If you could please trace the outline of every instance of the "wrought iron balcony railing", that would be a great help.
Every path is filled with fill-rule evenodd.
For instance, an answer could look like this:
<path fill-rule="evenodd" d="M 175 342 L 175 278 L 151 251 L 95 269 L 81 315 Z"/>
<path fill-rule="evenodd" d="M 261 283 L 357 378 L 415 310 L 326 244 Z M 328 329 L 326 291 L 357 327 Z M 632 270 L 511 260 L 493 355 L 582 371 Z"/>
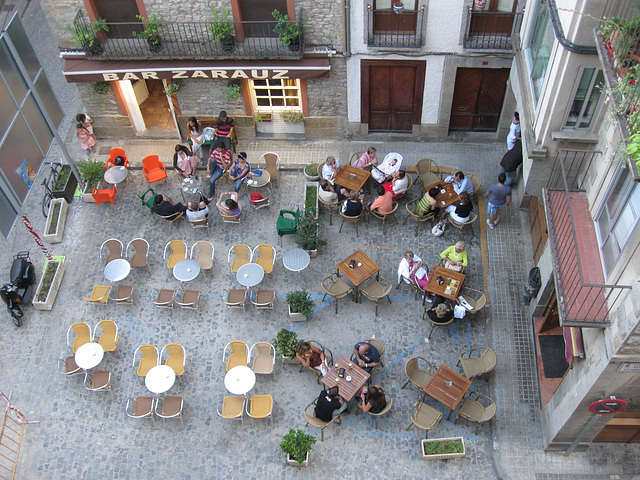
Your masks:
<path fill-rule="evenodd" d="M 513 33 L 519 30 L 522 19 L 522 13 L 476 11 L 469 7 L 467 18 L 467 28 L 464 43 L 464 48 L 512 50 L 512 37 Z"/>
<path fill-rule="evenodd" d="M 371 5 L 368 5 L 367 25 L 367 42 L 368 46 L 377 47 L 395 47 L 418 48 L 422 47 L 423 39 L 424 5 L 417 10 L 405 10 L 398 12 L 391 9 L 377 10 L 372 9 Z"/>
<path fill-rule="evenodd" d="M 88 58 L 109 60 L 140 59 L 172 60 L 177 59 L 297 59 L 302 58 L 304 47 L 304 32 L 297 43 L 282 44 L 275 30 L 278 21 L 260 22 L 251 21 L 233 22 L 233 31 L 230 37 L 219 40 L 212 40 L 212 28 L 217 22 L 163 22 L 158 25 L 158 36 L 152 39 L 148 36 L 143 23 L 105 23 L 106 30 L 99 28 L 85 19 L 79 11 L 73 25 L 78 37 L 87 32 L 92 32 L 96 35 L 81 46 Z M 297 22 L 298 28 L 302 31 L 302 11 L 300 9 Z"/>

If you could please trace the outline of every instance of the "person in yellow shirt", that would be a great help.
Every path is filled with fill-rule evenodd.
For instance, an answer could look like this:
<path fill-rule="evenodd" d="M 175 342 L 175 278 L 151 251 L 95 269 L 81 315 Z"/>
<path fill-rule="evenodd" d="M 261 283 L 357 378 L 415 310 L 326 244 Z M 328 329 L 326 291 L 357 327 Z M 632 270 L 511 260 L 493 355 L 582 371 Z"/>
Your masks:
<path fill-rule="evenodd" d="M 456 244 L 449 247 L 443 251 L 440 255 L 444 267 L 459 272 L 468 265 L 468 255 L 465 248 L 466 246 L 464 241 L 457 241 Z"/>

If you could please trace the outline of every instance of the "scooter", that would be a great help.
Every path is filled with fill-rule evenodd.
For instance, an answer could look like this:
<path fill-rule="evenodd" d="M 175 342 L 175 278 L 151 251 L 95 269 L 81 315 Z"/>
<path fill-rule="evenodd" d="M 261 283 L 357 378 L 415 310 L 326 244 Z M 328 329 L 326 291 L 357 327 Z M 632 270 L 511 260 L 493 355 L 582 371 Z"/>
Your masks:
<path fill-rule="evenodd" d="M 30 304 L 33 293 L 33 287 L 36 279 L 35 272 L 35 268 L 30 259 L 29 252 L 23 251 L 14 256 L 10 272 L 10 282 L 0 287 L 0 297 L 7 305 L 7 309 L 11 315 L 16 326 L 21 326 L 21 318 L 24 314 L 19 304 Z"/>

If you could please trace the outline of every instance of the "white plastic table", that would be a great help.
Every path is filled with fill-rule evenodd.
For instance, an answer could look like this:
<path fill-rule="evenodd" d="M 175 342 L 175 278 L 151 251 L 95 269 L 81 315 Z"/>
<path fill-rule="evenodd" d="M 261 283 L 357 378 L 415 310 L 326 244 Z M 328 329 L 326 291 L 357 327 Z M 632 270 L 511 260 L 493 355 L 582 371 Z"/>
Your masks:
<path fill-rule="evenodd" d="M 170 366 L 164 365 L 157 365 L 149 370 L 145 378 L 145 384 L 149 391 L 158 394 L 168 391 L 174 384 L 176 375 L 174 370 Z"/>
<path fill-rule="evenodd" d="M 283 259 L 283 264 L 285 268 L 291 271 L 295 271 L 299 272 L 305 269 L 309 265 L 310 261 L 310 256 L 305 250 L 297 248 L 290 250 L 284 254 Z"/>
<path fill-rule="evenodd" d="M 247 176 L 246 185 L 252 188 L 260 188 L 270 183 L 270 174 L 267 170 L 261 169 L 254 169 L 261 172 L 261 176 L 253 176 L 249 177 L 249 173 Z"/>
<path fill-rule="evenodd" d="M 236 277 L 238 282 L 242 285 L 246 287 L 252 287 L 260 283 L 264 276 L 264 272 L 263 268 L 259 265 L 254 263 L 248 263 L 243 265 L 238 269 Z"/>
<path fill-rule="evenodd" d="M 118 184 L 125 180 L 128 174 L 128 170 L 123 166 L 114 166 L 105 171 L 104 178 L 105 181 L 110 184 Z"/>
<path fill-rule="evenodd" d="M 173 270 L 173 274 L 175 278 L 181 282 L 188 282 L 196 278 L 200 272 L 201 268 L 198 262 L 194 260 L 190 259 L 184 259 L 179 262 L 174 266 Z"/>
<path fill-rule="evenodd" d="M 93 342 L 89 342 L 79 346 L 75 354 L 75 361 L 78 367 L 86 370 L 97 366 L 102 361 L 104 354 L 104 349 L 100 344 Z"/>
<path fill-rule="evenodd" d="M 117 282 L 122 280 L 127 277 L 130 272 L 131 268 L 129 261 L 121 258 L 113 260 L 106 265 L 104 269 L 104 274 L 105 278 L 111 282 Z"/>
<path fill-rule="evenodd" d="M 237 366 L 229 370 L 225 376 L 224 382 L 225 386 L 230 393 L 237 395 L 243 395 L 249 392 L 255 384 L 256 376 L 253 370 L 246 366 Z"/>

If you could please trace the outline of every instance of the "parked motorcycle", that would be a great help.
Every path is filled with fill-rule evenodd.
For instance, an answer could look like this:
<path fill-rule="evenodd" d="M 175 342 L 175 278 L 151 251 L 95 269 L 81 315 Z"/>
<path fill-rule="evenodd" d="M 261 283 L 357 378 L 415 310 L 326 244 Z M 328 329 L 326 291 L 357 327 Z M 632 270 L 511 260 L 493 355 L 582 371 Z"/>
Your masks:
<path fill-rule="evenodd" d="M 7 305 L 7 309 L 11 315 L 16 326 L 21 326 L 21 318 L 24 314 L 19 304 L 30 304 L 33 293 L 33 288 L 36 279 L 34 266 L 31 262 L 28 251 L 23 251 L 14 256 L 10 272 L 10 282 L 0 287 L 0 297 Z"/>

